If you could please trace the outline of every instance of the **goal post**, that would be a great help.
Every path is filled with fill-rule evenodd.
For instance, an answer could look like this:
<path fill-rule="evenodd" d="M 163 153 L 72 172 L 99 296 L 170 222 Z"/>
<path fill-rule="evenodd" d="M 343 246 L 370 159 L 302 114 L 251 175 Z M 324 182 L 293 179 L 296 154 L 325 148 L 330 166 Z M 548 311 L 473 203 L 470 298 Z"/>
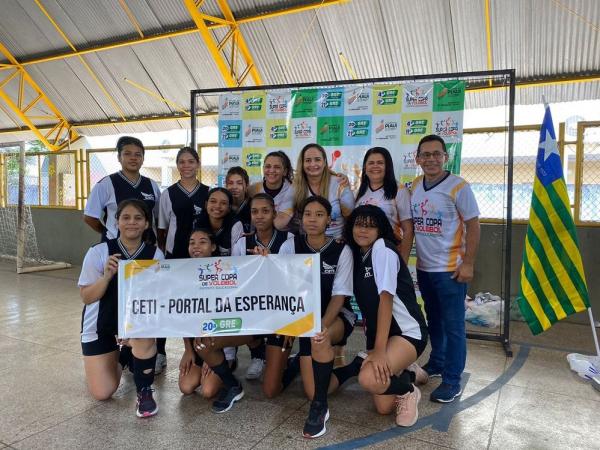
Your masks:
<path fill-rule="evenodd" d="M 25 142 L 21 142 L 3 146 L 4 148 L 9 147 L 13 152 L 18 147 L 18 174 L 13 170 L 11 174 L 5 165 L 3 177 L 5 181 L 6 193 L 6 205 L 0 208 L 0 257 L 16 260 L 16 272 L 20 274 L 41 271 L 63 269 L 71 267 L 69 263 L 49 261 L 42 256 L 39 249 L 30 206 L 26 204 L 26 181 Z M 9 195 L 14 184 L 18 185 L 16 205 L 10 205 Z"/>

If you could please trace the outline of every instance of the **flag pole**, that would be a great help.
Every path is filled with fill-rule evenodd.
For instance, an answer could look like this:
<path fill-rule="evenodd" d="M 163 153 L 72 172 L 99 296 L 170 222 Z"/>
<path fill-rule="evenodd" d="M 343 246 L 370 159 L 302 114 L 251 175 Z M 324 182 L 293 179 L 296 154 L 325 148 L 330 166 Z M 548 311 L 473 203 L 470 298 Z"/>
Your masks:
<path fill-rule="evenodd" d="M 599 358 L 600 356 L 600 348 L 594 320 L 591 307 L 588 307 L 588 312 L 590 320 L 592 331 L 593 336 L 596 350 L 596 354 Z"/>

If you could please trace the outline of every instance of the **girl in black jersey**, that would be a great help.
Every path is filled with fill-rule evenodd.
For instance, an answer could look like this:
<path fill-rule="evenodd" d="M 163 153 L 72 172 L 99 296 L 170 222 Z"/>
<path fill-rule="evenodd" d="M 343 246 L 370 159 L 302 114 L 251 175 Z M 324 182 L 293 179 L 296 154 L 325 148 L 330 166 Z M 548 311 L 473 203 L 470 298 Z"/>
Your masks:
<path fill-rule="evenodd" d="M 151 338 L 130 339 L 120 350 L 116 339 L 118 323 L 118 282 L 117 273 L 119 260 L 150 259 L 163 260 L 163 253 L 154 246 L 144 243 L 143 237 L 151 225 L 152 215 L 146 204 L 140 199 L 123 200 L 117 207 L 116 216 L 119 237 L 91 247 L 86 254 L 78 283 L 83 304 L 81 340 L 87 384 L 93 397 L 99 400 L 109 399 L 119 386 L 122 369 L 128 365 L 132 366 L 137 392 L 137 417 L 148 417 L 157 414 L 158 407 L 152 396 L 156 354 L 155 340 Z"/>
<path fill-rule="evenodd" d="M 220 378 L 209 368 L 195 352 L 193 346 L 194 338 L 184 338 L 184 344 L 185 350 L 182 356 L 179 367 L 179 385 L 180 391 L 184 394 L 192 394 L 199 387 L 201 387 L 200 392 L 203 397 L 207 399 L 213 398 L 218 392 L 222 385 Z M 194 229 L 189 236 L 188 247 L 188 253 L 190 258 L 202 258 L 214 256 L 219 256 L 216 252 L 216 244 L 214 234 L 208 230 L 204 229 Z"/>
<path fill-rule="evenodd" d="M 176 155 L 176 163 L 180 176 L 180 180 L 168 188 L 161 197 L 160 204 L 158 241 L 160 247 L 165 253 L 167 259 L 174 258 L 188 258 L 188 240 L 195 219 L 199 217 L 205 206 L 209 190 L 207 186 L 198 181 L 197 176 L 199 165 L 199 157 L 197 152 L 190 147 L 182 147 Z"/>
<path fill-rule="evenodd" d="M 245 169 L 238 166 L 230 168 L 226 174 L 225 183 L 225 187 L 231 192 L 233 199 L 232 210 L 235 215 L 235 219 L 240 221 L 243 224 L 243 233 L 249 233 L 251 229 L 250 204 L 249 203 L 250 198 L 248 194 L 249 176 Z"/>
<path fill-rule="evenodd" d="M 333 368 L 334 356 L 333 345 L 346 340 L 352 331 L 355 319 L 349 300 L 352 293 L 352 255 L 349 247 L 326 235 L 326 230 L 331 220 L 331 203 L 320 195 L 307 198 L 301 208 L 302 226 L 306 234 L 297 236 L 285 242 L 280 249 L 279 254 L 305 254 L 320 253 L 322 331 L 311 338 L 300 338 L 300 367 L 305 393 L 312 400 L 308 418 L 305 423 L 303 434 L 307 438 L 315 438 L 325 434 L 329 412 L 327 402 L 328 389 L 333 388 L 331 376 Z"/>
<path fill-rule="evenodd" d="M 205 228 L 211 230 L 215 235 L 217 247 L 217 251 L 220 256 L 230 256 L 233 245 L 243 233 L 243 227 L 241 222 L 237 220 L 232 212 L 233 198 L 231 193 L 226 188 L 217 187 L 210 190 L 207 197 L 206 206 L 194 224 L 194 228 Z"/>
<path fill-rule="evenodd" d="M 165 254 L 167 259 L 188 257 L 188 239 L 194 221 L 204 209 L 209 188 L 197 180 L 197 175 L 199 164 L 199 157 L 197 152 L 190 147 L 183 147 L 177 152 L 176 163 L 180 176 L 180 180 L 171 186 L 161 195 L 159 211 L 158 232 L 158 245 Z M 166 352 L 166 338 L 157 338 L 157 355 L 156 374 L 160 374 L 167 363 Z"/>
<path fill-rule="evenodd" d="M 421 395 L 419 389 L 412 384 L 415 380 L 414 363 L 425 348 L 427 341 L 427 326 L 420 307 L 417 303 L 411 276 L 403 259 L 399 256 L 389 220 L 381 209 L 372 205 L 365 205 L 354 209 L 345 228 L 345 239 L 352 249 L 354 260 L 354 271 L 353 280 L 355 297 L 365 322 L 368 355 L 360 367 L 359 382 L 363 388 L 372 393 L 377 411 L 381 414 L 390 414 L 396 407 L 396 423 L 400 426 L 412 426 L 418 419 L 418 404 Z M 341 383 L 345 380 L 338 378 Z"/>
<path fill-rule="evenodd" d="M 234 246 L 231 256 L 277 254 L 282 244 L 288 239 L 294 237 L 291 233 L 280 231 L 274 227 L 274 220 L 276 215 L 274 201 L 270 195 L 265 193 L 258 193 L 250 200 L 250 207 L 252 222 L 255 231 L 251 234 L 241 237 Z M 266 349 L 263 344 L 250 348 L 251 356 L 251 362 L 246 375 L 246 379 L 256 379 L 260 377 L 266 360 L 266 365 L 263 383 L 263 391 L 268 398 L 273 398 L 283 389 L 282 376 L 290 350 L 290 346 L 284 346 L 285 337 L 281 336 L 268 335 Z"/>

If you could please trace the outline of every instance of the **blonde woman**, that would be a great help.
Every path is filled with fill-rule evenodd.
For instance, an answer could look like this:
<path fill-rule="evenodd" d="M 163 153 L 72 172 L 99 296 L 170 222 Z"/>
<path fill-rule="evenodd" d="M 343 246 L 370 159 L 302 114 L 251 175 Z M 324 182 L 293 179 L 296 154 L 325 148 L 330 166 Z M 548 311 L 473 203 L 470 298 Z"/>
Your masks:
<path fill-rule="evenodd" d="M 355 203 L 354 197 L 347 183 L 343 183 L 344 178 L 333 175 L 329 169 L 327 155 L 323 147 L 315 143 L 306 145 L 301 151 L 298 158 L 296 174 L 293 181 L 294 193 L 294 209 L 298 220 L 300 216 L 299 213 L 304 202 L 310 196 L 320 196 L 327 199 L 332 205 L 331 221 L 325 232 L 327 236 L 338 238 L 342 237 L 345 219 L 351 214 Z"/>

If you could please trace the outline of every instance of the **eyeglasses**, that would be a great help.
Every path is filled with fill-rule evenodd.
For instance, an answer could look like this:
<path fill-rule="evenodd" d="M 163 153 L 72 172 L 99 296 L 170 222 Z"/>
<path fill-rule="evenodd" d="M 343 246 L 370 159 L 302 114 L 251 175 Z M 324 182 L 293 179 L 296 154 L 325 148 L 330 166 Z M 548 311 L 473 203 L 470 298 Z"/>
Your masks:
<path fill-rule="evenodd" d="M 422 159 L 426 159 L 433 158 L 437 160 L 442 159 L 445 155 L 445 153 L 436 151 L 432 153 L 428 152 L 423 152 L 419 153 L 418 157 Z"/>

